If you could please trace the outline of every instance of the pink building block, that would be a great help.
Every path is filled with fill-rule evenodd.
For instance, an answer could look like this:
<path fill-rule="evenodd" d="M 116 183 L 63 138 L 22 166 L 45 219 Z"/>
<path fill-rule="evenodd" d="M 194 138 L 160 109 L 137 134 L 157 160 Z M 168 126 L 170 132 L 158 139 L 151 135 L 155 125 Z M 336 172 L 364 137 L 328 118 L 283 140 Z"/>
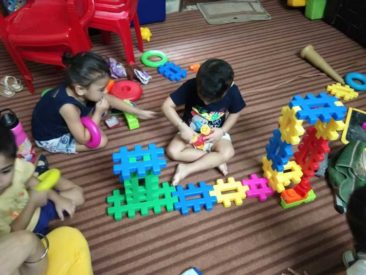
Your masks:
<path fill-rule="evenodd" d="M 243 179 L 242 182 L 243 185 L 248 185 L 249 189 L 246 193 L 248 198 L 258 198 L 258 200 L 262 202 L 266 200 L 274 194 L 274 190 L 269 186 L 268 181 L 266 178 L 258 178 L 256 174 L 251 174 L 248 179 Z"/>

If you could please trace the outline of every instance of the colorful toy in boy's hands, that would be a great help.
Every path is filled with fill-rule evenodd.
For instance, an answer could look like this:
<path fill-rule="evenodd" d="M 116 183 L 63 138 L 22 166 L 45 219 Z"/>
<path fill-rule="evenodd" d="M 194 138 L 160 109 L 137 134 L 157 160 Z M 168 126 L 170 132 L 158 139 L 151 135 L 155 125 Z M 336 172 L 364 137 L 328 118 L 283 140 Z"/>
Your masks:
<path fill-rule="evenodd" d="M 204 150 L 205 140 L 206 136 L 208 136 L 211 132 L 211 130 L 209 126 L 205 124 L 200 129 L 200 134 L 198 134 L 192 137 L 191 143 L 195 149 Z"/>
<path fill-rule="evenodd" d="M 81 122 L 86 129 L 88 129 L 89 132 L 91 137 L 88 143 L 84 145 L 86 145 L 89 148 L 96 148 L 100 145 L 101 141 L 101 132 L 99 128 L 96 124 L 91 118 L 87 117 L 82 117 L 81 120 Z"/>
<path fill-rule="evenodd" d="M 57 183 L 59 180 L 61 176 L 61 173 L 59 169 L 53 168 L 43 173 L 38 177 L 39 181 L 39 183 L 33 188 L 37 191 L 44 191 L 52 189 Z"/>

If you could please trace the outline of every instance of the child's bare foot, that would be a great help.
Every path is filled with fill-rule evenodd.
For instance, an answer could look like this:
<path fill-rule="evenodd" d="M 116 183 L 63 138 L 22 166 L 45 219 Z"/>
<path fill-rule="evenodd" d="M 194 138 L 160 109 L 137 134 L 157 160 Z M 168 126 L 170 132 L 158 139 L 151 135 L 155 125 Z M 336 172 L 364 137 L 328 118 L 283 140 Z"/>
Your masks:
<path fill-rule="evenodd" d="M 228 173 L 228 168 L 226 163 L 222 163 L 224 164 L 220 164 L 217 168 L 225 177 Z"/>
<path fill-rule="evenodd" d="M 175 174 L 174 174 L 172 182 L 172 185 L 176 186 L 179 182 L 187 176 L 186 165 L 184 164 L 178 164 L 176 168 Z"/>

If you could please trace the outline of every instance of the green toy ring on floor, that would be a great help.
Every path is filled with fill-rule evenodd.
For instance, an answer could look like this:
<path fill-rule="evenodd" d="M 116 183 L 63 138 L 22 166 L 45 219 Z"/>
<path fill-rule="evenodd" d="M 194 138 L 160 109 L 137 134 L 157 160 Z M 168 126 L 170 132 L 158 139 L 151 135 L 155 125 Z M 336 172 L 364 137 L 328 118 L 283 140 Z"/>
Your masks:
<path fill-rule="evenodd" d="M 145 66 L 149 67 L 156 68 L 163 65 L 168 61 L 168 56 L 167 58 L 166 54 L 161 51 L 155 50 L 151 50 L 144 52 L 141 57 L 141 61 Z M 156 57 L 161 59 L 159 61 L 155 61 L 151 60 L 152 57 Z"/>
<path fill-rule="evenodd" d="M 60 170 L 53 168 L 41 174 L 38 178 L 40 182 L 33 188 L 37 191 L 44 191 L 48 190 L 52 188 L 56 185 L 59 180 L 61 176 L 61 174 Z"/>

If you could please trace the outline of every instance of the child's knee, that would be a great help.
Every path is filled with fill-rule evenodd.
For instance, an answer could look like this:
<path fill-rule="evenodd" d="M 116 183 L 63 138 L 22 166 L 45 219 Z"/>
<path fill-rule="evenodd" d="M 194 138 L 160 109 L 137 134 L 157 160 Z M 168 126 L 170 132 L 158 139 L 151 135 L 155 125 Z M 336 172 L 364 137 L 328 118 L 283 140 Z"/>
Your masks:
<path fill-rule="evenodd" d="M 225 160 L 225 162 L 229 161 L 230 159 L 234 157 L 235 153 L 234 149 L 231 147 L 232 148 L 228 148 L 223 152 L 222 153 Z"/>
<path fill-rule="evenodd" d="M 75 200 L 74 202 L 76 206 L 80 206 L 80 205 L 84 204 L 85 201 L 83 189 L 81 187 L 77 186 L 75 188 L 75 195 L 74 200 Z"/>
<path fill-rule="evenodd" d="M 166 153 L 169 158 L 173 160 L 177 160 L 178 158 L 178 153 L 179 153 L 174 146 L 168 146 L 166 149 Z"/>

